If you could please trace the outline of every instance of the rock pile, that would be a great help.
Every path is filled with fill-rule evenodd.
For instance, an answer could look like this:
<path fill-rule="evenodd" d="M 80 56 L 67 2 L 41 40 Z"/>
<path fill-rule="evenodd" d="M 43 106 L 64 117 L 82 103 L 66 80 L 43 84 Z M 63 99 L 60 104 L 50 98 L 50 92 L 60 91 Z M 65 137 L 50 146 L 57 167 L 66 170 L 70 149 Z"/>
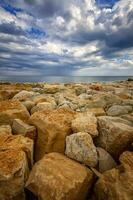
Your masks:
<path fill-rule="evenodd" d="M 34 84 L 0 84 L 0 200 L 95 200 L 132 200 L 133 196 L 133 102 L 133 81 L 120 81 L 122 82 L 98 83 L 72 84 L 46 84 L 42 83 Z"/>

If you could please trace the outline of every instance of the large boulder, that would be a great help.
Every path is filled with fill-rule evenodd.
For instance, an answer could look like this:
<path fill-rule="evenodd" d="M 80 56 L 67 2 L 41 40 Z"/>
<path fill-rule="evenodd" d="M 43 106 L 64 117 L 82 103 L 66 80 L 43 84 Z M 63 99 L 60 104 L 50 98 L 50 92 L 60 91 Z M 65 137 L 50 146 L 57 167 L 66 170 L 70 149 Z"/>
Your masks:
<path fill-rule="evenodd" d="M 117 105 L 114 105 L 110 107 L 107 111 L 107 115 L 112 116 L 117 116 L 127 114 L 132 111 L 132 106 Z"/>
<path fill-rule="evenodd" d="M 9 128 L 10 127 L 3 127 L 3 133 L 0 133 L 0 199 L 3 200 L 9 200 L 7 199 L 14 200 L 25 200 L 24 187 L 24 186 L 29 174 L 29 170 L 32 166 L 33 162 L 33 141 L 29 139 L 22 136 L 14 136 L 10 133 Z"/>
<path fill-rule="evenodd" d="M 30 91 L 23 90 L 21 91 L 14 96 L 13 99 L 15 100 L 24 101 L 30 98 L 39 94 L 40 93 L 38 93 L 31 91 Z"/>
<path fill-rule="evenodd" d="M 18 100 L 9 100 L 5 101 L 1 101 L 0 104 L 0 124 L 12 124 L 13 120 L 13 119 L 18 118 L 23 120 L 24 121 L 28 121 L 29 117 L 30 117 L 29 113 L 25 107 L 25 106 L 21 104 Z"/>
<path fill-rule="evenodd" d="M 32 192 L 41 200 L 78 200 L 85 200 L 93 181 L 93 175 L 91 171 L 85 167 L 74 161 L 58 153 L 52 153 L 45 155 L 40 161 L 35 164 L 32 170 L 28 180 L 26 184 L 26 187 Z"/>
<path fill-rule="evenodd" d="M 66 109 L 57 109 L 55 110 L 47 110 L 36 112 L 31 116 L 30 120 L 31 124 L 32 124 L 37 127 L 38 133 L 38 138 L 36 146 L 35 156 L 36 160 L 42 158 L 45 153 L 53 152 L 57 152 L 64 153 L 65 149 L 65 140 L 66 136 L 71 134 L 72 133 L 71 126 L 71 122 L 74 117 L 74 112 L 70 110 Z"/>
<path fill-rule="evenodd" d="M 49 102 L 41 102 L 43 103 L 39 103 L 31 109 L 31 114 L 32 114 L 39 111 L 43 110 L 47 110 L 47 109 L 51 110 L 55 109 L 55 105 Z"/>
<path fill-rule="evenodd" d="M 95 199 L 102 200 L 125 200 L 132 200 L 133 194 L 133 152 L 125 152 L 120 156 L 120 160 L 121 164 L 119 167 L 115 168 L 114 168 L 103 173 L 104 174 L 100 177 L 95 186 Z"/>
<path fill-rule="evenodd" d="M 117 159 L 122 152 L 129 148 L 133 141 L 133 127 L 129 125 L 131 123 L 121 118 L 117 117 L 100 116 L 98 118 L 99 136 L 97 137 L 95 141 L 96 145 L 103 148 L 110 153 L 113 157 Z"/>
<path fill-rule="evenodd" d="M 117 166 L 117 164 L 110 154 L 102 148 L 101 147 L 97 147 L 98 159 L 98 171 L 102 173 L 105 171 L 109 170 Z"/>
<path fill-rule="evenodd" d="M 82 113 L 77 113 L 75 117 L 76 118 L 72 120 L 72 128 L 73 132 L 85 132 L 89 133 L 92 137 L 96 137 L 98 135 L 97 124 L 97 119 L 93 113 L 89 112 L 86 112 Z"/>
<path fill-rule="evenodd" d="M 97 164 L 98 159 L 97 154 L 96 148 L 93 143 L 93 141 L 91 137 L 88 133 L 83 132 L 79 132 L 66 137 L 66 149 L 65 154 L 69 157 L 75 160 L 85 164 L 91 167 L 95 167 Z"/>

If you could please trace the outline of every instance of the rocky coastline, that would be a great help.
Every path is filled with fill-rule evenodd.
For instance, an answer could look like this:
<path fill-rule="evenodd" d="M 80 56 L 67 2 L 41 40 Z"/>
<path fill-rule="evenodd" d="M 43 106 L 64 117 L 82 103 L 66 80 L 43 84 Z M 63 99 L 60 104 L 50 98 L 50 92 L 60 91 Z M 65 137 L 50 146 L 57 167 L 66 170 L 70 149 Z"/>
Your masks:
<path fill-rule="evenodd" d="M 81 83 L 52 84 L 44 83 L 0 83 L 0 200 L 132 200 L 133 196 L 133 80 L 131 79 L 125 81 L 109 82 Z"/>

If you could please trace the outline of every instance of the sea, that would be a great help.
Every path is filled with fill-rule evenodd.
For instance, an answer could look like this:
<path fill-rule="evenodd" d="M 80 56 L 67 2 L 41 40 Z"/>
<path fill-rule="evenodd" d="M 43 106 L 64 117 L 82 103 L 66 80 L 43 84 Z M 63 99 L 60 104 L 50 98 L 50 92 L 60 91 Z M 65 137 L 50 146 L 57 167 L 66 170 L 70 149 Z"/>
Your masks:
<path fill-rule="evenodd" d="M 0 81 L 3 82 L 16 82 L 20 83 L 31 82 L 38 82 L 55 83 L 84 83 L 97 82 L 120 81 L 130 79 L 128 78 L 133 79 L 133 76 L 10 76 L 6 77 L 4 76 L 0 76 Z"/>

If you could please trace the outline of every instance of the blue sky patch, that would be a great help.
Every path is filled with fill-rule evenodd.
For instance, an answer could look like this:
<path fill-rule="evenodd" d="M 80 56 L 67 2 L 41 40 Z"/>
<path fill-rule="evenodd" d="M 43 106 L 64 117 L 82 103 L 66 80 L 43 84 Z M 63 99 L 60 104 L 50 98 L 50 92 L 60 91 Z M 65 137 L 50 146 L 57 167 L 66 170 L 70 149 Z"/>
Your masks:
<path fill-rule="evenodd" d="M 96 0 L 97 5 L 100 7 L 105 7 L 108 8 L 106 7 L 110 8 L 117 2 L 120 0 Z"/>
<path fill-rule="evenodd" d="M 27 35 L 34 38 L 41 38 L 47 34 L 43 31 L 37 28 L 33 27 L 32 27 L 28 30 L 27 31 Z"/>
<path fill-rule="evenodd" d="M 4 2 L 0 0 L 0 6 L 6 10 L 8 12 L 14 15 L 18 14 L 16 13 L 19 12 L 24 11 L 20 8 L 16 8 L 8 4 L 7 4 Z"/>

